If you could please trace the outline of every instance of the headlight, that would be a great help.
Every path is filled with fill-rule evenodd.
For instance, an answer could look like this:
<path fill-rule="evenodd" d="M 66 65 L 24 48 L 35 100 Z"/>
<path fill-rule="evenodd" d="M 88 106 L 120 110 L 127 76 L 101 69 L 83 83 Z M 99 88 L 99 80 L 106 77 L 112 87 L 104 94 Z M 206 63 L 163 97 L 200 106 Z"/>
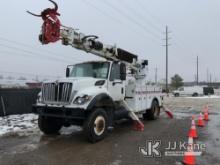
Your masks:
<path fill-rule="evenodd" d="M 74 101 L 74 104 L 79 104 L 80 105 L 84 104 L 89 101 L 92 97 L 87 95 L 85 95 L 81 97 L 77 97 Z"/>

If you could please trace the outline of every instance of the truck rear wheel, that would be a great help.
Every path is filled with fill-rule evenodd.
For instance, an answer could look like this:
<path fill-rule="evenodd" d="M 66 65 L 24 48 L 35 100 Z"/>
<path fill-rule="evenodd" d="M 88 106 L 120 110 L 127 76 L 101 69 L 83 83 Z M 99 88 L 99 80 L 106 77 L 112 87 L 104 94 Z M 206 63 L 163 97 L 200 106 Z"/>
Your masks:
<path fill-rule="evenodd" d="M 99 108 L 97 109 L 91 113 L 84 123 L 83 130 L 85 135 L 90 142 L 94 143 L 101 140 L 106 136 L 107 132 L 108 123 L 107 116 L 106 112 L 103 109 Z"/>
<path fill-rule="evenodd" d="M 48 135 L 53 134 L 57 134 L 61 128 L 62 126 L 62 120 L 58 118 L 51 117 L 47 117 L 39 115 L 38 121 L 38 125 L 40 129 L 43 133 Z"/>
<path fill-rule="evenodd" d="M 198 97 L 198 93 L 193 93 L 192 96 L 194 97 Z"/>
<path fill-rule="evenodd" d="M 179 93 L 175 93 L 174 95 L 175 97 L 179 97 L 181 95 Z"/>
<path fill-rule="evenodd" d="M 151 120 L 155 120 L 159 117 L 160 113 L 160 108 L 158 102 L 159 101 L 154 100 L 152 103 L 151 109 L 146 111 L 146 112 L 147 113 L 143 114 L 143 118 L 146 119 Z"/>

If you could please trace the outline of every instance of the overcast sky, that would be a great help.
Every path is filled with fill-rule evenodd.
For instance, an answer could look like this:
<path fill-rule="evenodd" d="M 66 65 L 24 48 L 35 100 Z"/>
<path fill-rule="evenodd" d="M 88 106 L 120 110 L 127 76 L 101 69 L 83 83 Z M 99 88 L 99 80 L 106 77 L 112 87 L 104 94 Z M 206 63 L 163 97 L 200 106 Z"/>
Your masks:
<path fill-rule="evenodd" d="M 191 81 L 195 79 L 196 67 L 196 56 L 199 55 L 199 80 L 207 80 L 207 67 L 212 75 L 213 80 L 220 80 L 219 64 L 220 58 L 219 54 L 220 50 L 220 0 L 71 0 L 55 0 L 59 5 L 60 19 L 63 25 L 69 26 L 80 29 L 80 31 L 86 34 L 94 34 L 99 36 L 101 41 L 107 44 L 116 44 L 120 47 L 136 54 L 141 58 L 149 60 L 149 79 L 154 80 L 154 71 L 157 66 L 159 79 L 165 78 L 165 47 L 163 47 L 165 35 L 165 26 L 168 25 L 170 33 L 169 62 L 169 77 L 177 73 L 183 77 L 185 81 Z M 46 0 L 8 0 L 1 2 L 0 9 L 1 20 L 0 43 L 0 74 L 7 72 L 24 73 L 36 75 L 41 75 L 60 76 L 64 75 L 66 65 L 87 60 L 94 60 L 99 58 L 92 55 L 87 54 L 69 47 L 62 46 L 60 42 L 48 45 L 41 45 L 38 38 L 42 22 L 40 18 L 29 15 L 24 11 L 28 10 L 37 13 L 48 7 L 52 7 L 51 3 Z M 6 39 L 10 40 L 9 43 Z"/>

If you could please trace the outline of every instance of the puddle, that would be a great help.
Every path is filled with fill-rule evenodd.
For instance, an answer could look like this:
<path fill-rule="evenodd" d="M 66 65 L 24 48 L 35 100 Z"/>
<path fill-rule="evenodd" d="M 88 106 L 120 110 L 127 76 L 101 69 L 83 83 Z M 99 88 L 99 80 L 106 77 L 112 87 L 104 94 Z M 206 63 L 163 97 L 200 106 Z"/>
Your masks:
<path fill-rule="evenodd" d="M 191 117 L 193 115 L 189 115 L 188 113 L 183 113 L 179 112 L 181 113 L 177 112 L 174 112 L 174 118 L 177 119 L 183 119 Z"/>
<path fill-rule="evenodd" d="M 219 122 L 220 114 L 215 110 L 217 109 L 212 109 L 212 112 L 209 117 L 210 119 L 206 124 L 205 128 L 204 128 L 200 130 L 202 135 L 203 141 L 206 145 L 206 151 L 205 151 L 203 156 L 201 157 L 199 157 L 199 163 L 200 161 L 202 165 L 203 164 L 208 161 L 210 162 L 214 162 L 211 164 L 215 165 L 215 163 L 220 164 L 220 136 L 219 138 L 220 132 L 220 120 Z M 209 162 L 208 164 L 210 164 Z"/>
<path fill-rule="evenodd" d="M 120 165 L 122 161 L 120 160 L 116 160 L 114 161 L 109 165 Z"/>
<path fill-rule="evenodd" d="M 60 129 L 60 134 L 63 135 L 70 135 L 74 133 L 75 132 L 82 131 L 82 128 L 78 126 L 72 126 L 68 127 L 62 127 L 61 131 Z"/>

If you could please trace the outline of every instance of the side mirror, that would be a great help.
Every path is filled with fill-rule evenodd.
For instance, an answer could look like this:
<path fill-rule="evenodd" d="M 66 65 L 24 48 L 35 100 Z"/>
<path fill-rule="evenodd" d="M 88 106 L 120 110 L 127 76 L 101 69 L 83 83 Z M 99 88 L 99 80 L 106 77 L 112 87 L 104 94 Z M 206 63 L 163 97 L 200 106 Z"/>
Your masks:
<path fill-rule="evenodd" d="M 70 73 L 70 68 L 67 67 L 66 70 L 66 77 L 69 77 Z"/>
<path fill-rule="evenodd" d="M 121 63 L 120 66 L 120 79 L 123 80 L 121 81 L 126 80 L 126 65 L 123 63 Z"/>
<path fill-rule="evenodd" d="M 148 66 L 148 60 L 144 60 L 142 63 L 143 66 Z"/>

